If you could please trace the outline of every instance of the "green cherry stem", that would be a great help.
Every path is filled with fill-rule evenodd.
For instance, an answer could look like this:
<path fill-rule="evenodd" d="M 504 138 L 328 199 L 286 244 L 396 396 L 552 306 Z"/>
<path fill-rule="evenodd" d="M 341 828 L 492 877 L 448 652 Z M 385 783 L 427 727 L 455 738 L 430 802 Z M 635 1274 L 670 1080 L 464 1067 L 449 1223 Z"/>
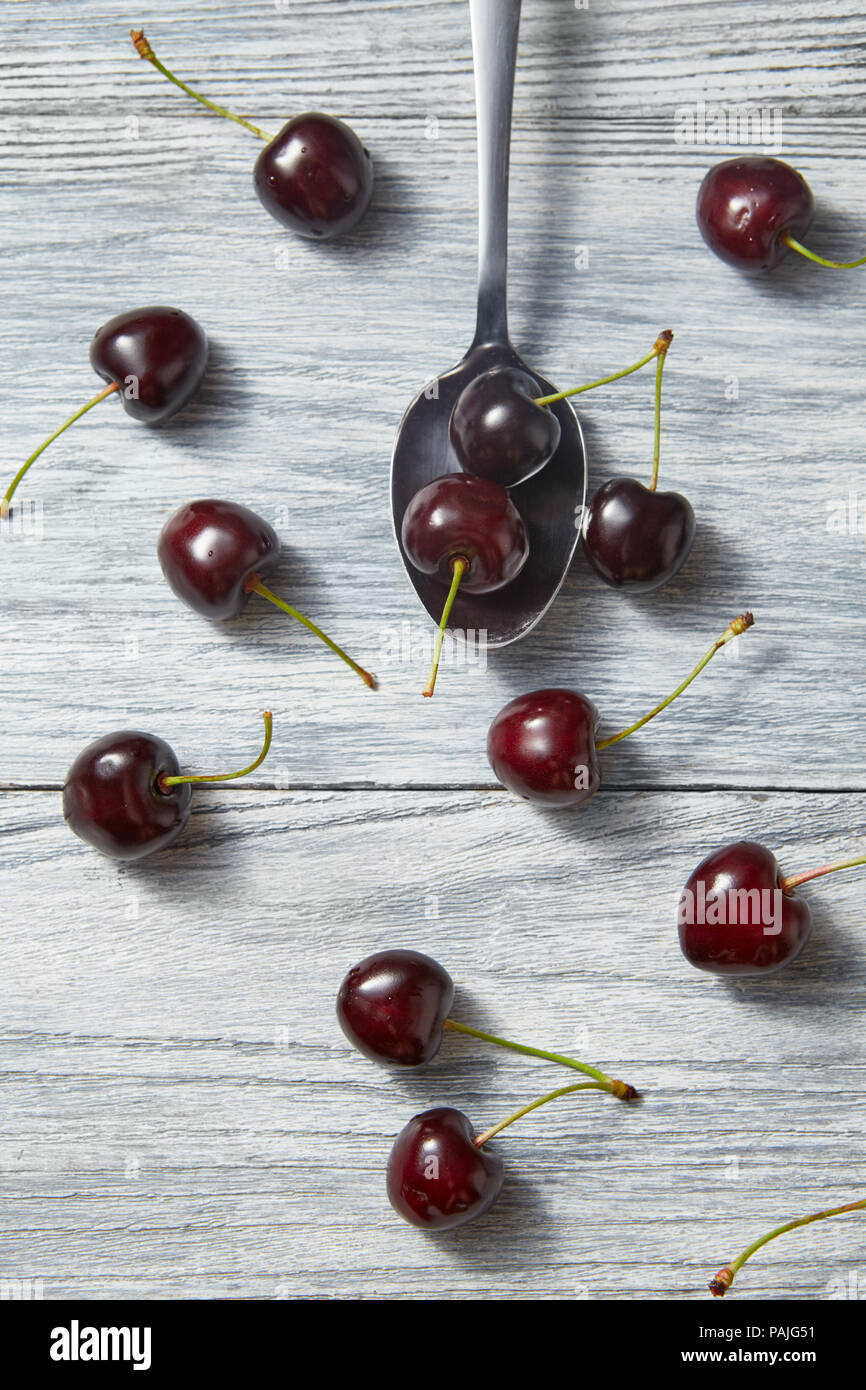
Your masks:
<path fill-rule="evenodd" d="M 535 399 L 535 405 L 546 406 L 575 395 L 583 393 L 623 378 L 639 370 L 657 356 L 663 356 L 673 338 L 672 330 L 665 330 L 659 335 L 651 351 L 631 366 L 590 383 Z"/>
<path fill-rule="evenodd" d="M 827 268 L 838 269 L 849 269 L 856 268 L 866 263 L 866 256 L 852 261 L 844 262 L 825 258 L 807 248 L 789 233 L 785 233 L 779 239 L 791 249 L 813 262 Z"/>
<path fill-rule="evenodd" d="M 262 583 L 258 575 L 252 575 L 246 582 L 245 589 L 249 592 L 253 592 L 266 599 L 284 612 L 293 617 L 316 636 L 358 674 L 367 686 L 372 689 L 377 689 L 376 678 L 357 663 L 316 625 L 304 615 L 276 595 Z"/>
<path fill-rule="evenodd" d="M 789 893 L 799 886 L 810 881 L 841 870 L 866 865 L 866 856 L 859 856 L 827 865 L 782 879 L 780 885 L 783 892 Z"/>
<path fill-rule="evenodd" d="M 422 693 L 424 697 L 433 697 L 435 687 L 447 623 L 462 579 L 469 566 L 469 562 L 464 557 L 457 557 L 452 562 L 452 581 L 445 603 L 439 625 L 437 630 L 431 667 L 427 683 Z"/>
<path fill-rule="evenodd" d="M 552 1091 L 527 1105 L 522 1107 L 505 1119 L 475 1138 L 474 1146 L 479 1149 L 507 1127 L 527 1114 L 555 1099 L 585 1090 L 609 1090 L 608 1086 L 603 1083 L 591 1081 L 572 1085 Z"/>
<path fill-rule="evenodd" d="M 620 1099 L 629 1100 L 637 1098 L 638 1094 L 634 1087 L 610 1077 L 602 1071 L 564 1055 L 513 1042 L 476 1029 L 448 1018 L 444 1023 L 444 1028 L 456 1032 L 526 1055 L 553 1062 L 580 1071 L 593 1078 L 605 1089 Z"/>
<path fill-rule="evenodd" d="M 19 484 L 33 463 L 55 439 L 59 437 L 63 432 L 105 398 L 119 389 L 120 383 L 112 382 L 87 403 L 72 415 L 39 446 L 29 457 L 17 472 L 0 503 L 0 517 L 6 517 L 10 502 Z"/>
<path fill-rule="evenodd" d="M 186 94 L 203 105 L 211 111 L 240 125 L 266 142 L 270 142 L 273 137 L 249 121 L 204 97 L 178 78 L 158 60 L 143 31 L 131 29 L 130 34 L 134 45 L 140 57 L 146 60 L 159 72 Z"/>
<path fill-rule="evenodd" d="M 778 1237 L 798 1228 L 835 1216 L 866 1208 L 866 1198 L 831 1209 L 825 1210 L 794 1220 L 776 1228 L 756 1241 L 740 1254 L 734 1261 L 722 1268 L 710 1282 L 708 1287 L 715 1297 L 723 1297 L 730 1288 L 737 1273 L 754 1253 Z"/>
<path fill-rule="evenodd" d="M 671 331 L 659 336 L 655 346 L 657 354 L 656 363 L 656 373 L 654 403 L 654 434 L 653 469 L 649 486 L 649 491 L 654 492 L 657 488 L 660 460 L 661 406 L 662 376 L 668 348 L 673 337 Z"/>
<path fill-rule="evenodd" d="M 735 618 L 682 683 L 665 699 L 647 714 L 623 731 L 596 743 L 597 750 L 603 750 L 624 739 L 642 727 L 672 703 L 696 678 L 720 649 L 755 623 L 753 613 L 747 612 Z"/>
<path fill-rule="evenodd" d="M 265 727 L 265 735 L 262 748 L 257 758 L 248 766 L 238 771 L 208 775 L 161 775 L 158 780 L 159 789 L 163 791 L 178 785 L 229 781 L 245 777 L 257 769 L 266 757 L 271 745 L 273 720 L 271 711 L 264 711 L 262 715 Z"/>

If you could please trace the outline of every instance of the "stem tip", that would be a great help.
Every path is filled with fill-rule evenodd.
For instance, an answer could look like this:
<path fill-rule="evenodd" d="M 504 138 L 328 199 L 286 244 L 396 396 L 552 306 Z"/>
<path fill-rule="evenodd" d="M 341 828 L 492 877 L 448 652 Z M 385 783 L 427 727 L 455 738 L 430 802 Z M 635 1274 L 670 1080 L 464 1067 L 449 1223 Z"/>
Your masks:
<path fill-rule="evenodd" d="M 723 1297 L 732 1285 L 734 1277 L 734 1274 L 730 1266 L 726 1266 L 718 1272 L 716 1276 L 709 1282 L 708 1287 L 714 1297 Z"/>
<path fill-rule="evenodd" d="M 659 356 L 663 356 L 667 351 L 673 339 L 674 335 L 673 331 L 668 329 L 661 332 L 655 342 L 654 347 L 655 353 Z"/>
<path fill-rule="evenodd" d="M 130 29 L 130 35 L 134 45 L 140 57 L 148 60 L 152 60 L 154 56 L 153 51 L 142 30 Z"/>

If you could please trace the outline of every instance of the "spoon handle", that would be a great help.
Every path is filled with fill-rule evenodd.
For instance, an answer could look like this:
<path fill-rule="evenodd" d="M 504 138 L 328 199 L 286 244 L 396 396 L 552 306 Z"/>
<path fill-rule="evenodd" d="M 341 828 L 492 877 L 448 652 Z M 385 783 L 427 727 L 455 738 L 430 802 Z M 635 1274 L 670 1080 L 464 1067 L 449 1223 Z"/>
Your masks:
<path fill-rule="evenodd" d="M 508 343 L 507 310 L 507 233 L 509 154 L 514 80 L 521 0 L 470 0 L 475 79 L 478 161 L 479 220 L 479 265 L 477 321 L 475 343 Z"/>

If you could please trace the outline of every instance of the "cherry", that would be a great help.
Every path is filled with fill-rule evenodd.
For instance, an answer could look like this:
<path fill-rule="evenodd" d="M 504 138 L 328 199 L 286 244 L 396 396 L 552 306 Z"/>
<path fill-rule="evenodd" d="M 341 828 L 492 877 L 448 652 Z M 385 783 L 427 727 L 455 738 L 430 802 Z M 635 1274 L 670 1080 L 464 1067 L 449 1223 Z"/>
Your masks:
<path fill-rule="evenodd" d="M 501 783 L 523 799 L 551 808 L 579 806 L 591 798 L 602 781 L 596 754 L 631 735 L 673 702 L 701 672 L 718 650 L 754 624 L 753 614 L 747 612 L 735 619 L 676 690 L 646 715 L 626 729 L 598 743 L 596 736 L 598 717 L 597 709 L 583 694 L 563 689 L 542 689 L 520 696 L 508 703 L 494 718 L 488 733 L 487 752 L 493 770 Z"/>
<path fill-rule="evenodd" d="M 560 441 L 561 429 L 557 416 L 535 400 L 544 394 L 528 373 L 515 367 L 497 366 L 471 380 L 457 398 L 449 423 L 450 440 L 461 467 L 469 473 L 492 480 L 504 487 L 513 487 L 525 481 L 541 469 L 555 453 Z"/>
<path fill-rule="evenodd" d="M 721 1269 L 709 1283 L 709 1289 L 715 1297 L 723 1297 L 730 1288 L 738 1271 L 754 1253 L 778 1237 L 791 1231 L 826 1219 L 854 1211 L 866 1209 L 866 1197 L 841 1206 L 820 1211 L 788 1222 L 778 1227 L 754 1242 L 733 1261 Z"/>
<path fill-rule="evenodd" d="M 165 578 L 177 596 L 195 611 L 218 622 L 239 616 L 252 593 L 258 594 L 303 624 L 354 670 L 370 688 L 376 688 L 376 679 L 362 668 L 305 616 L 272 593 L 261 580 L 277 567 L 281 544 L 273 528 L 260 516 L 240 504 L 214 499 L 203 499 L 185 504 L 165 523 L 158 542 L 158 555 Z"/>
<path fill-rule="evenodd" d="M 705 242 L 722 260 L 748 274 L 756 274 L 774 268 L 790 249 L 823 266 L 844 269 L 853 268 L 866 262 L 866 256 L 848 263 L 830 260 L 813 252 L 803 245 L 801 239 L 808 231 L 814 211 L 814 200 L 809 186 L 799 173 L 783 161 L 765 156 L 739 156 L 714 166 L 706 175 L 699 190 L 697 202 L 697 223 Z"/>
<path fill-rule="evenodd" d="M 516 1052 L 548 1060 L 584 1072 L 619 1099 L 633 1099 L 637 1094 L 633 1087 L 569 1057 L 514 1043 L 459 1023 L 447 1017 L 454 998 L 454 984 L 448 972 L 433 958 L 413 950 L 389 949 L 368 956 L 349 971 L 338 991 L 337 1016 L 342 1030 L 355 1047 L 373 1061 L 415 1066 L 429 1062 L 439 1051 L 445 1029 L 486 1041 Z"/>
<path fill-rule="evenodd" d="M 255 163 L 253 178 L 255 190 L 263 206 L 277 221 L 308 238 L 333 239 L 351 230 L 366 213 L 372 195 L 373 171 L 371 156 L 352 129 L 332 116 L 310 111 L 289 120 L 275 136 L 270 136 L 257 126 L 205 98 L 174 76 L 157 58 L 142 31 L 130 31 L 138 54 L 188 95 L 212 111 L 239 124 L 266 142 Z"/>
<path fill-rule="evenodd" d="M 150 306 L 120 314 L 101 327 L 94 336 L 89 350 L 92 369 L 110 384 L 70 417 L 31 454 L 17 473 L 0 504 L 0 515 L 5 516 L 14 492 L 32 464 L 57 437 L 101 401 L 119 390 L 125 411 L 138 421 L 152 425 L 164 422 L 184 407 L 200 385 L 207 363 L 208 347 L 205 332 L 192 317 L 180 310 L 164 306 Z"/>
<path fill-rule="evenodd" d="M 420 572 L 438 577 L 449 589 L 437 635 L 432 667 L 424 695 L 433 696 L 445 629 L 460 586 L 470 593 L 494 592 L 516 579 L 530 554 L 527 533 L 522 517 L 504 489 L 495 482 L 463 473 L 443 475 L 415 493 L 406 509 L 402 524 L 402 543 L 409 560 Z"/>
<path fill-rule="evenodd" d="M 809 938 L 813 920 L 808 904 L 793 892 L 798 885 L 836 871 L 866 863 L 866 857 L 856 858 L 786 878 L 782 876 L 775 855 L 756 842 L 742 841 L 727 845 L 706 857 L 690 875 L 681 895 L 678 911 L 678 926 L 681 949 L 689 962 L 698 968 L 717 974 L 745 976 L 763 975 L 777 971 L 797 957 Z"/>
<path fill-rule="evenodd" d="M 243 770 L 227 774 L 201 775 L 180 775 L 178 760 L 169 745 L 156 736 L 136 731 L 124 731 L 108 734 L 90 744 L 78 755 L 69 771 L 63 790 L 63 815 L 73 832 L 105 855 L 120 860 L 138 860 L 172 844 L 184 827 L 191 809 L 191 784 L 232 780 L 248 775 L 261 765 L 269 750 L 272 733 L 272 714 L 264 712 L 265 740 L 258 758 Z"/>
<path fill-rule="evenodd" d="M 659 473 L 661 388 L 663 367 L 673 334 L 667 329 L 656 341 L 656 374 L 654 452 L 652 476 L 648 488 L 632 477 L 622 476 L 611 479 L 598 490 L 588 505 L 583 523 L 583 544 L 585 553 L 595 572 L 611 586 L 639 593 L 657 589 L 669 581 L 681 568 L 691 549 L 695 531 L 695 515 L 687 499 L 678 493 L 656 491 Z"/>

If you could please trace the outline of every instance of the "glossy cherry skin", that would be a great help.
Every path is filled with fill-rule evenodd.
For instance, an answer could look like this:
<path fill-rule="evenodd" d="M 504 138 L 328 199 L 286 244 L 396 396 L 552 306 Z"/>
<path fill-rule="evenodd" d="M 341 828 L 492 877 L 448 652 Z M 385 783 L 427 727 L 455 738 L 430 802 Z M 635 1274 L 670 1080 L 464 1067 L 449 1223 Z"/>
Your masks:
<path fill-rule="evenodd" d="M 688 556 L 695 534 L 695 516 L 689 501 L 678 493 L 652 491 L 637 480 L 629 477 L 618 477 L 607 482 L 597 491 L 588 505 L 583 528 L 584 551 L 595 572 L 609 585 L 636 593 L 648 592 L 664 585 L 677 574 Z"/>
<path fill-rule="evenodd" d="M 257 575 L 263 578 L 273 571 L 279 561 L 280 541 L 273 528 L 262 518 L 242 505 L 215 499 L 201 499 L 184 505 L 165 523 L 158 542 L 158 556 L 165 578 L 176 595 L 196 611 L 213 620 L 225 620 L 238 616 L 248 601 L 247 581 Z"/>
<path fill-rule="evenodd" d="M 446 585 L 451 585 L 453 561 L 459 557 L 467 561 L 468 567 L 461 582 L 461 589 L 475 593 L 486 593 L 500 589 L 517 577 L 526 562 L 529 552 L 528 536 L 522 517 L 504 489 L 496 483 L 464 473 L 443 475 L 417 492 L 404 513 L 402 528 L 403 546 L 410 561 L 421 572 L 437 576 Z"/>
<path fill-rule="evenodd" d="M 192 317 L 180 310 L 161 306 L 152 306 L 119 314 L 98 330 L 91 342 L 90 361 L 95 372 L 107 382 L 117 382 L 124 409 L 135 419 L 150 424 L 157 424 L 176 414 L 193 396 L 203 378 L 208 356 L 208 343 L 204 331 Z"/>
<path fill-rule="evenodd" d="M 743 976 L 764 975 L 778 970 L 796 958 L 810 936 L 813 917 L 806 901 L 782 890 L 780 873 L 775 856 L 762 845 L 747 840 L 727 845 L 706 857 L 691 874 L 681 896 L 678 914 L 678 926 L 681 949 L 691 965 L 716 974 Z M 751 898 L 732 899 L 735 892 L 754 893 Z"/>
<path fill-rule="evenodd" d="M 755 274 L 774 268 L 789 249 L 779 238 L 784 232 L 801 241 L 809 229 L 815 204 L 809 186 L 798 172 L 782 161 L 769 157 L 753 156 L 733 158 L 712 168 L 702 182 L 697 201 L 697 222 L 705 242 L 722 260 L 748 274 Z"/>
<path fill-rule="evenodd" d="M 601 779 L 595 742 L 598 714 L 594 705 L 580 693 L 565 689 L 551 688 L 530 692 L 513 700 L 501 709 L 490 726 L 487 743 L 488 758 L 497 777 L 507 788 L 523 799 L 548 807 L 577 807 L 591 798 L 598 789 Z"/>
<path fill-rule="evenodd" d="M 179 769 L 175 754 L 163 740 L 138 731 L 121 731 L 99 738 L 80 753 L 69 770 L 63 792 L 63 814 L 70 828 L 81 838 L 106 855 L 119 860 L 137 860 L 166 847 L 176 839 L 188 819 L 191 801 L 191 786 L 185 783 L 160 791 L 159 777 L 178 775 Z"/>
<path fill-rule="evenodd" d="M 421 953 L 410 950 L 395 949 L 379 952 L 366 958 L 349 971 L 340 988 L 337 1001 L 337 1017 L 344 1034 L 366 1057 L 378 1062 L 392 1062 L 407 1066 L 416 1066 L 431 1061 L 441 1045 L 443 1025 L 453 1004 L 454 986 L 451 977 L 435 960 Z"/>
<path fill-rule="evenodd" d="M 466 472 L 489 479 L 507 488 L 518 485 L 538 472 L 554 454 L 560 441 L 561 429 L 557 418 L 549 409 L 534 402 L 543 392 L 528 373 L 513 367 L 495 367 L 473 379 L 460 394 L 453 409 L 449 426 L 450 440 L 460 465 Z"/>
<path fill-rule="evenodd" d="M 387 1193 L 392 1206 L 407 1221 L 426 1230 L 444 1230 L 464 1225 L 487 1211 L 501 1191 L 504 1179 L 503 1165 L 498 1155 L 474 1144 L 475 1132 L 466 1114 L 449 1107 L 438 1107 L 416 1115 L 397 1136 L 389 1157 L 387 1169 Z"/>
<path fill-rule="evenodd" d="M 290 120 L 259 154 L 254 169 L 254 186 L 261 203 L 275 219 L 306 238 L 333 239 L 351 230 L 361 219 L 369 206 L 373 185 L 373 169 L 370 155 L 350 127 L 330 116 L 319 113 L 305 113 Z"/>

